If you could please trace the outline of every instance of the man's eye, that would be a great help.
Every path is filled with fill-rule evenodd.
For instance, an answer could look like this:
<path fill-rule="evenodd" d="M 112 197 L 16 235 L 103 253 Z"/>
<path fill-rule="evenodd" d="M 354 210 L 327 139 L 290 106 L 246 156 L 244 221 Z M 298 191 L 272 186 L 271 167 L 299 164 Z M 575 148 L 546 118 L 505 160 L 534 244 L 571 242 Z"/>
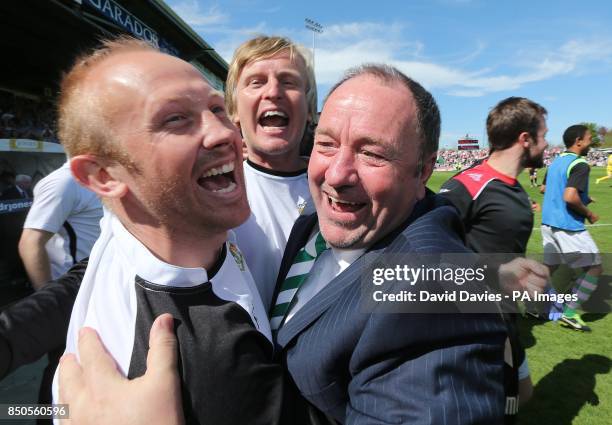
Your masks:
<path fill-rule="evenodd" d="M 211 107 L 211 111 L 216 114 L 223 113 L 225 113 L 225 107 L 220 105 L 216 105 Z"/>
<path fill-rule="evenodd" d="M 166 119 L 164 122 L 167 124 L 180 122 L 186 119 L 186 118 L 184 115 L 180 114 L 173 114 L 166 118 Z"/>
<path fill-rule="evenodd" d="M 321 141 L 316 141 L 315 144 L 316 147 L 323 149 L 329 149 L 334 147 L 334 146 L 333 142 Z"/>
<path fill-rule="evenodd" d="M 373 159 L 380 160 L 384 160 L 385 158 L 381 155 L 371 151 L 363 151 L 362 154 L 367 157 Z"/>

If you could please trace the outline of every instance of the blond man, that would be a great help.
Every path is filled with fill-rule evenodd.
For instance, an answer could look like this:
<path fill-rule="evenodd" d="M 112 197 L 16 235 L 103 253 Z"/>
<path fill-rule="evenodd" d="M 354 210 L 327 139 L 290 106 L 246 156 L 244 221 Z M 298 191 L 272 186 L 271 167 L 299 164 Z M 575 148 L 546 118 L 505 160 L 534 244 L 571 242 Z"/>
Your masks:
<path fill-rule="evenodd" d="M 313 212 L 306 171 L 307 158 L 300 156 L 300 146 L 308 126 L 314 125 L 316 117 L 317 97 L 315 79 L 308 52 L 286 38 L 274 36 L 258 36 L 245 42 L 236 49 L 230 65 L 225 94 L 228 113 L 241 132 L 248 154 L 244 166 L 247 194 L 252 213 L 246 223 L 236 229 L 238 242 L 260 291 L 264 303 L 269 309 L 282 256 L 293 224 L 300 215 Z"/>

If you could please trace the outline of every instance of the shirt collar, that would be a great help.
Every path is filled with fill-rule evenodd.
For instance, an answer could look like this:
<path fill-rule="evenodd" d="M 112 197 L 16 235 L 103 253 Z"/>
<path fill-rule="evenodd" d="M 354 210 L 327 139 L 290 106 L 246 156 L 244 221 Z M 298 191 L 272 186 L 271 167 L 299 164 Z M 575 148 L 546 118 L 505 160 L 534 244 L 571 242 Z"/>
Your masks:
<path fill-rule="evenodd" d="M 339 265 L 341 270 L 344 270 L 360 257 L 367 249 L 341 250 L 343 249 L 332 248 L 331 251 L 335 260 Z"/>
<path fill-rule="evenodd" d="M 487 160 L 484 160 L 480 166 L 491 174 L 496 178 L 509 185 L 512 186 L 517 184 L 517 179 L 502 173 L 495 169 L 489 165 Z"/>
<path fill-rule="evenodd" d="M 112 215 L 112 224 L 113 235 L 117 240 L 117 246 L 123 253 L 127 263 L 131 265 L 138 276 L 152 283 L 160 285 L 180 287 L 190 287 L 202 284 L 209 281 L 208 273 L 206 269 L 202 267 L 194 268 L 189 268 L 177 266 L 167 263 L 156 257 L 152 252 L 130 233 L 127 230 L 117 217 Z"/>

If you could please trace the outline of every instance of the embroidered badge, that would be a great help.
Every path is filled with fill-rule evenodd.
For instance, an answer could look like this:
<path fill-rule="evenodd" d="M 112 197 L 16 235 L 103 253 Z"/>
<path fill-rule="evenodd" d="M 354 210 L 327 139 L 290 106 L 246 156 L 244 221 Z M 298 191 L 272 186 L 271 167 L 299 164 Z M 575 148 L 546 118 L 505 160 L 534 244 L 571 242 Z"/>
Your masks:
<path fill-rule="evenodd" d="M 242 254 L 236 245 L 230 242 L 229 245 L 229 250 L 231 254 L 234 258 L 236 263 L 241 271 L 245 271 L 245 265 L 244 258 Z"/>
<path fill-rule="evenodd" d="M 304 200 L 304 201 L 298 203 L 297 206 L 298 211 L 299 215 L 301 215 L 306 207 L 308 203 L 308 202 Z"/>

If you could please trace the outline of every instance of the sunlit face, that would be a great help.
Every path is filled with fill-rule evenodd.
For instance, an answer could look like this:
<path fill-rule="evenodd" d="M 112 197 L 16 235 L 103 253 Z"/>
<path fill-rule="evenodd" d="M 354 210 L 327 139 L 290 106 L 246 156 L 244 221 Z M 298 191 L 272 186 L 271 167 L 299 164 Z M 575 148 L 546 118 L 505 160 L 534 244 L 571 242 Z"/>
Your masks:
<path fill-rule="evenodd" d="M 334 247 L 355 249 L 368 247 L 399 226 L 411 214 L 414 204 L 425 195 L 425 184 L 431 173 L 433 161 L 428 161 L 423 173 L 417 173 L 417 161 L 421 142 L 417 136 L 414 124 L 416 111 L 413 96 L 406 87 L 398 83 L 385 83 L 371 75 L 363 75 L 348 80 L 335 90 L 325 103 L 315 136 L 314 146 L 309 163 L 308 174 L 310 190 L 316 207 L 321 231 L 325 239 Z"/>
<path fill-rule="evenodd" d="M 119 166 L 118 173 L 129 189 L 126 201 L 129 211 L 151 216 L 167 227 L 204 236 L 238 226 L 248 217 L 249 211 L 246 199 L 242 169 L 241 141 L 237 131 L 226 114 L 222 95 L 210 87 L 197 70 L 187 63 L 171 56 L 153 52 L 131 52 L 117 55 L 105 61 L 92 77 L 103 88 L 106 110 L 111 111 L 110 119 L 115 137 L 141 172 L 135 173 Z"/>
<path fill-rule="evenodd" d="M 260 157 L 266 160 L 271 157 L 284 157 L 292 159 L 299 155 L 299 147 L 304 131 L 308 115 L 306 67 L 301 57 L 290 58 L 289 52 L 281 52 L 269 58 L 258 60 L 247 65 L 242 70 L 236 86 L 236 105 L 237 115 L 235 119 L 241 130 L 249 151 L 249 157 Z"/>
<path fill-rule="evenodd" d="M 529 144 L 529 148 L 525 152 L 523 159 L 524 168 L 542 168 L 544 165 L 544 152 L 548 144 L 546 140 L 546 135 L 548 130 L 544 116 L 541 120 L 537 135 L 537 139 Z"/>

